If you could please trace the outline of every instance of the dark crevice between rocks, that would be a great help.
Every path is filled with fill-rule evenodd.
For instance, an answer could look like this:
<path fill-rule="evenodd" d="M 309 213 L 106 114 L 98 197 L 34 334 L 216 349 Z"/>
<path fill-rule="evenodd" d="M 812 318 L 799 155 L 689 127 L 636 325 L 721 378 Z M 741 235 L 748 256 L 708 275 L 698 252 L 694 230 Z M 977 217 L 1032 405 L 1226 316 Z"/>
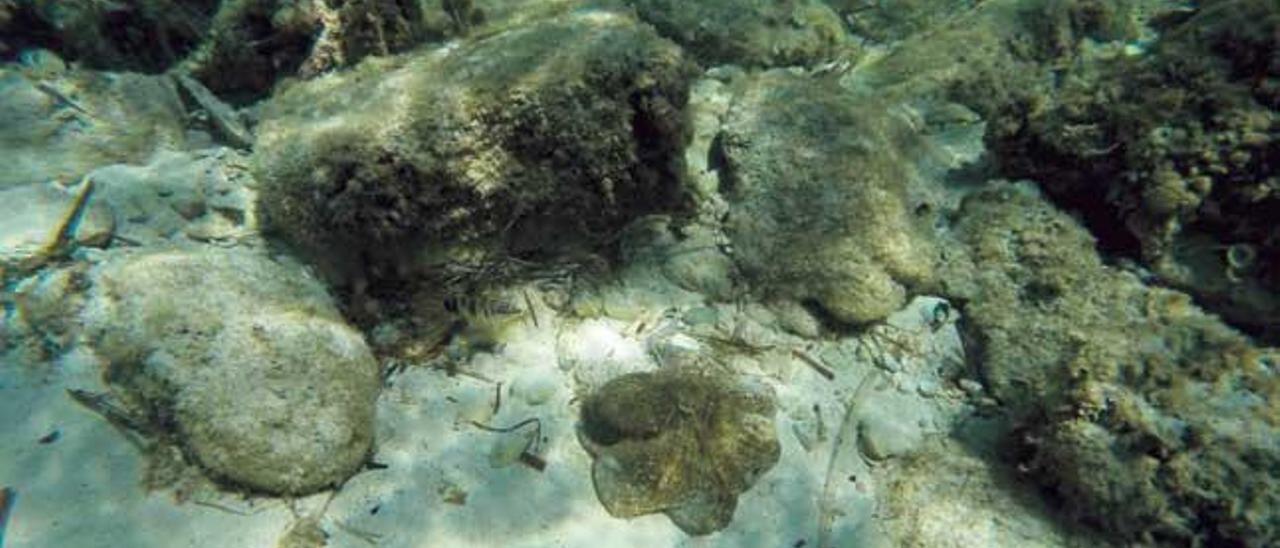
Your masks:
<path fill-rule="evenodd" d="M 12 13 L 6 27 L 0 28 L 4 33 L 3 40 L 0 40 L 0 60 L 6 61 L 12 61 L 24 50 L 31 48 L 42 48 L 57 52 L 62 52 L 65 46 L 59 32 L 51 25 L 27 9 L 19 9 Z"/>
<path fill-rule="evenodd" d="M 54 51 L 68 61 L 80 62 L 87 68 L 96 70 L 127 71 L 155 74 L 167 71 L 193 51 L 206 36 L 217 2 L 213 0 L 190 0 L 178 2 L 149 2 L 133 0 L 109 3 L 67 2 L 67 6 L 42 6 L 25 3 L 18 6 L 0 32 L 4 35 L 5 56 L 12 57 L 27 48 L 37 47 Z"/>

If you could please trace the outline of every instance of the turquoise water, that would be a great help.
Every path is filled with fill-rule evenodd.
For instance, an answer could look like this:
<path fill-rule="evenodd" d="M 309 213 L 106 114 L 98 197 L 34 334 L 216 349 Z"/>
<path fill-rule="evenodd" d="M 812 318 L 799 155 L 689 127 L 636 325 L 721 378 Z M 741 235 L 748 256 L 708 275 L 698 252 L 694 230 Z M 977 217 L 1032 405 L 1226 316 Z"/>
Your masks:
<path fill-rule="evenodd" d="M 1067 0 L 905 1 L 821 0 L 138 0 L 86 1 L 0 0 L 0 417 L 0 546 L 1176 546 L 1271 546 L 1279 540 L 1280 352 L 1280 7 L 1268 0 Z"/>

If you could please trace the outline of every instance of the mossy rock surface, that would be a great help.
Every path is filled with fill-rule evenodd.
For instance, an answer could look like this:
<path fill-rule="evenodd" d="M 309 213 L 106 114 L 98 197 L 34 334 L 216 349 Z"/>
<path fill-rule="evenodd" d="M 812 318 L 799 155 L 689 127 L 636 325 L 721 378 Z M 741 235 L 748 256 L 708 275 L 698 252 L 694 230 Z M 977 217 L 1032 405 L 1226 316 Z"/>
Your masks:
<path fill-rule="evenodd" d="M 942 269 L 945 291 L 964 304 L 965 325 L 979 368 L 993 397 L 1001 401 L 1018 425 L 1010 440 L 1013 458 L 1073 516 L 1129 541 L 1162 544 L 1272 545 L 1279 541 L 1280 486 L 1272 472 L 1280 459 L 1280 382 L 1276 372 L 1280 352 L 1257 345 L 1196 307 L 1185 293 L 1145 285 L 1135 275 L 1104 265 L 1081 223 L 1052 206 L 1028 186 L 998 183 L 996 188 L 969 197 L 959 213 L 954 233 L 967 251 Z"/>
<path fill-rule="evenodd" d="M 320 262 L 361 254 L 386 257 L 402 271 L 409 260 L 459 246 L 476 245 L 522 257 L 553 255 L 556 246 L 605 242 L 628 221 L 646 213 L 676 209 L 682 201 L 680 153 L 687 140 L 683 110 L 693 69 L 678 47 L 627 16 L 610 11 L 584 11 L 441 50 L 416 52 L 400 58 L 371 60 L 356 68 L 288 88 L 266 105 L 254 159 L 262 190 L 262 209 L 272 228 Z"/>
<path fill-rule="evenodd" d="M 1142 56 L 1122 56 L 1106 62 L 1081 63 L 1065 73 L 1060 86 L 1047 96 L 1005 105 L 988 135 L 997 159 L 1007 176 L 1034 179 L 1057 204 L 1080 213 L 1107 253 L 1141 261 L 1166 284 L 1188 291 L 1208 308 L 1243 329 L 1274 344 L 1280 334 L 1280 230 L 1274 220 L 1280 217 L 1280 65 L 1275 61 L 1280 42 L 1274 30 L 1280 25 L 1280 5 L 1268 0 L 1222 0 L 1202 3 L 1198 9 L 1157 19 L 1162 35 Z"/>
<path fill-rule="evenodd" d="M 54 50 L 69 60 L 79 62 L 92 69 L 160 73 L 174 65 L 199 44 L 206 33 L 220 0 L 127 0 L 118 2 L 27 0 L 8 0 L 0 4 L 0 44 L 16 51 L 30 47 L 41 47 Z"/>
<path fill-rule="evenodd" d="M 782 70 L 767 72 L 742 82 L 718 140 L 723 193 L 731 206 L 725 229 L 734 243 L 734 254 L 740 265 L 766 292 L 803 301 L 814 301 L 840 322 L 864 323 L 882 319 L 905 304 L 908 292 L 932 281 L 935 250 L 927 222 L 914 216 L 910 188 L 913 177 L 913 132 L 891 106 L 861 103 L 831 81 L 798 76 Z"/>
<path fill-rule="evenodd" d="M 274 495 L 302 495 L 339 485 L 363 467 L 372 445 L 374 405 L 380 385 L 379 368 L 359 333 L 345 324 L 323 288 L 297 266 L 281 265 L 254 251 L 195 248 L 152 252 L 116 258 L 94 277 L 95 294 L 85 314 L 96 350 L 110 363 L 107 378 L 138 414 L 136 418 L 157 441 L 176 444 L 206 475 L 229 487 Z"/>
<path fill-rule="evenodd" d="M 290 77 L 312 78 L 331 70 L 346 68 L 369 56 L 388 55 L 402 52 L 429 40 L 442 38 L 441 30 L 423 9 L 429 4 L 412 0 L 344 0 L 340 2 L 320 2 L 312 0 L 224 0 L 209 18 L 205 39 L 181 63 L 182 68 L 192 73 L 216 93 L 236 102 L 247 102 L 268 95 L 276 83 Z"/>

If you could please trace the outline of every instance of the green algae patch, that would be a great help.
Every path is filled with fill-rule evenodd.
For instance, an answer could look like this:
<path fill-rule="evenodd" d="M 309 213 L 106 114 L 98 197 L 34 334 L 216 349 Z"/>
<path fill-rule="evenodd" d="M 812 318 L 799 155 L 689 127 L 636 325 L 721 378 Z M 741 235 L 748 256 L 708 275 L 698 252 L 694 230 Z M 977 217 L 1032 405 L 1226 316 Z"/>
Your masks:
<path fill-rule="evenodd" d="M 915 173 L 910 154 L 914 135 L 900 112 L 881 104 L 861 105 L 832 81 L 797 76 L 787 71 L 771 71 L 743 82 L 717 141 L 723 191 L 731 209 L 725 225 L 740 267 L 766 292 L 791 299 L 815 302 L 838 321 L 857 324 L 882 319 L 905 304 L 909 292 L 932 281 L 935 250 L 930 229 L 914 216 L 910 190 Z"/>
<path fill-rule="evenodd" d="M 1273 1 L 1209 1 L 1197 9 L 1169 14 L 1153 22 L 1163 32 L 1146 53 L 1081 64 L 1066 72 L 1058 89 L 1032 101 L 1010 103 L 998 115 L 1008 123 L 993 124 L 988 138 L 998 161 L 1007 176 L 1034 179 L 1057 204 L 1080 213 L 1107 253 L 1139 260 L 1165 283 L 1193 294 L 1207 308 L 1243 329 L 1274 343 L 1280 314 L 1280 232 L 1274 221 L 1280 214 L 1280 69 L 1273 60 L 1280 43 L 1273 30 L 1280 24 L 1280 8 Z"/>

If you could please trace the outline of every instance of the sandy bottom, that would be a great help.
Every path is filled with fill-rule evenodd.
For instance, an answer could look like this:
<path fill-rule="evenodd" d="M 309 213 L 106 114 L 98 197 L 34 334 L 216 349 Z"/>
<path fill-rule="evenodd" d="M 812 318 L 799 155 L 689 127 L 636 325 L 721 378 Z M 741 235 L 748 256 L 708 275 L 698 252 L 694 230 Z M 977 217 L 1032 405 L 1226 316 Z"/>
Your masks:
<path fill-rule="evenodd" d="M 772 385 L 778 397 L 777 428 L 783 451 L 779 463 L 740 499 L 734 521 L 726 530 L 703 537 L 688 537 L 661 514 L 623 520 L 610 516 L 594 496 L 590 458 L 577 441 L 578 399 L 586 389 L 621 373 L 660 367 L 654 349 L 691 346 L 679 320 L 560 319 L 544 307 L 537 327 L 529 321 L 513 330 L 499 352 L 474 354 L 456 375 L 417 365 L 392 377 L 379 402 L 376 462 L 384 466 L 359 473 L 338 491 L 292 501 L 205 492 L 179 504 L 172 490 L 143 491 L 143 453 L 109 423 L 68 398 L 66 388 L 102 390 L 97 357 L 74 350 L 53 364 L 0 368 L 0 416 L 22 418 L 0 422 L 0 480 L 18 493 L 5 540 L 5 547 L 93 546 L 164 547 L 203 546 L 275 546 L 300 519 L 312 519 L 328 536 L 328 546 L 424 547 L 429 546 L 722 546 L 731 547 L 950 545 L 1062 545 L 1065 540 L 1051 523 L 1021 505 L 989 476 L 987 467 L 952 440 L 956 424 L 971 412 L 960 391 L 933 377 L 945 360 L 962 358 L 954 325 L 932 331 L 921 324 L 937 301 L 919 299 L 889 322 L 910 337 L 918 353 L 875 353 L 878 346 L 854 339 L 816 343 L 775 331 L 767 334 L 779 350 L 731 361 L 731 366 Z M 867 427 L 890 429 L 880 444 L 917 456 L 877 460 L 865 456 Z M 835 378 L 826 379 L 792 349 L 830 365 Z M 540 471 L 516 458 L 528 448 L 547 464 Z M 536 419 L 512 433 L 495 433 L 475 426 L 505 427 Z M 910 480 L 942 473 L 936 481 Z"/>

